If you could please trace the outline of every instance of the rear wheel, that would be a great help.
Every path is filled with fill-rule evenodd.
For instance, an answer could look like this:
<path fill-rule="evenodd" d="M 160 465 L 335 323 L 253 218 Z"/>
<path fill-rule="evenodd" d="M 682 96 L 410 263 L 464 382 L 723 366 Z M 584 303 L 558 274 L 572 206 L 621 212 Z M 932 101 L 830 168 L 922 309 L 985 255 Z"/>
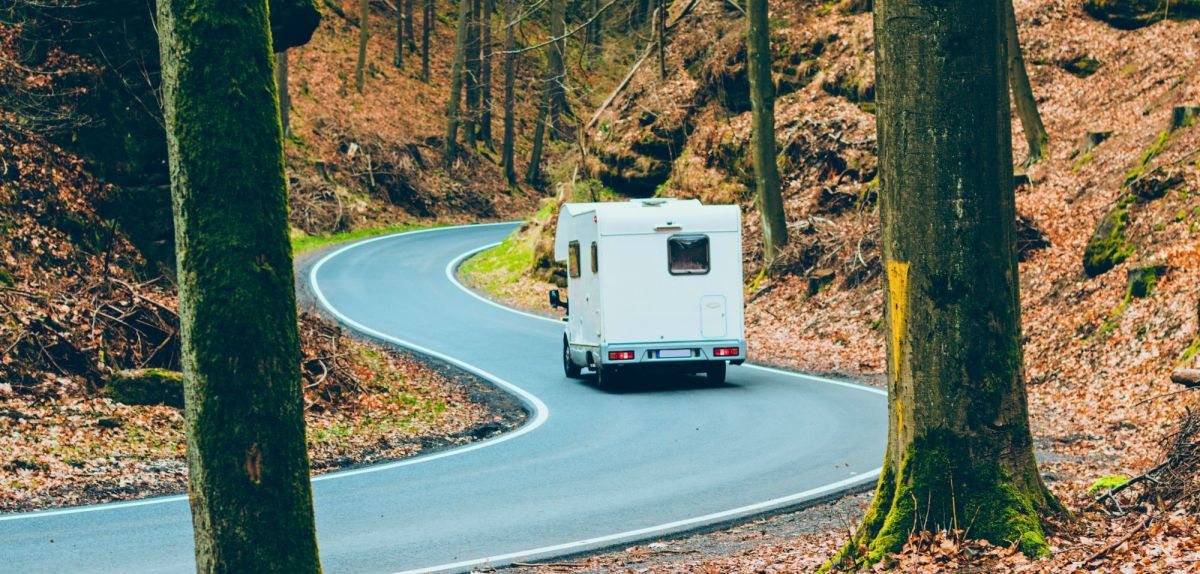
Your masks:
<path fill-rule="evenodd" d="M 570 351 L 569 344 L 564 336 L 563 345 L 563 366 L 566 377 L 571 378 L 579 378 L 581 374 L 581 367 L 577 365 L 572 361 Z"/>
<path fill-rule="evenodd" d="M 706 376 L 709 383 L 715 385 L 720 384 L 724 384 L 726 380 L 727 368 L 727 363 L 721 362 L 709 364 L 706 370 Z"/>

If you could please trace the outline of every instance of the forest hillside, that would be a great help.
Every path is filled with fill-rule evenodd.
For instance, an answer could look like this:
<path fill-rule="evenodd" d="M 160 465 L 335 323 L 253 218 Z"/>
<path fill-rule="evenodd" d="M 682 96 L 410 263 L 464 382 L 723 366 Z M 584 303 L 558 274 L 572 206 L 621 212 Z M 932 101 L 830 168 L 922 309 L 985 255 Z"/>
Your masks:
<path fill-rule="evenodd" d="M 1040 465 L 1052 490 L 1075 510 L 1087 509 L 1104 478 L 1135 476 L 1160 464 L 1169 447 L 1198 398 L 1170 381 L 1174 369 L 1196 365 L 1200 267 L 1200 128 L 1192 117 L 1200 103 L 1200 22 L 1183 12 L 1178 19 L 1146 18 L 1135 22 L 1103 10 L 1105 3 L 1070 0 L 1015 0 L 1016 17 L 1036 100 L 1050 137 L 1048 157 L 1016 166 L 1022 316 L 1030 410 Z M 777 95 L 775 132 L 790 241 L 774 265 L 764 270 L 749 153 L 751 129 L 743 14 L 730 2 L 707 2 L 692 8 L 666 48 L 666 79 L 654 65 L 639 68 L 628 88 L 597 118 L 573 198 L 584 201 L 652 196 L 698 198 L 707 203 L 739 202 L 744 210 L 747 323 L 751 360 L 813 372 L 882 380 L 885 346 L 879 232 L 871 2 L 771 2 L 772 72 Z M 504 244 L 466 263 L 463 274 L 480 288 L 519 305 L 547 310 L 544 292 L 564 280 L 550 258 L 554 208 L 549 207 Z M 752 556 L 796 568 L 830 553 L 800 549 L 781 553 L 763 547 Z M 1013 157 L 1028 156 L 1022 128 L 1014 112 Z M 735 560 L 704 563 L 707 569 L 762 563 Z M 1132 548 L 1133 564 L 1162 549 Z M 1194 541 L 1194 521 L 1172 531 Z M 1077 532 L 1060 543 L 1079 547 Z"/>

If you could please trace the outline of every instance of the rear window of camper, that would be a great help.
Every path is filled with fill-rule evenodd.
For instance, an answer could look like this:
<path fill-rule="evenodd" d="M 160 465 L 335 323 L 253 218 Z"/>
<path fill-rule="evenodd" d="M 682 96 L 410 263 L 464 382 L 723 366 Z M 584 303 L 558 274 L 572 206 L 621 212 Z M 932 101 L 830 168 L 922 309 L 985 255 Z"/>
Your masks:
<path fill-rule="evenodd" d="M 570 278 L 577 278 L 581 276 L 580 259 L 580 245 L 578 241 L 573 241 L 569 243 L 569 256 L 568 267 Z"/>
<path fill-rule="evenodd" d="M 679 235 L 668 238 L 669 264 L 669 272 L 674 275 L 708 274 L 710 267 L 709 238 L 704 235 Z"/>
<path fill-rule="evenodd" d="M 597 274 L 599 269 L 598 268 L 598 243 L 593 241 L 591 244 L 591 250 L 590 254 L 591 260 L 591 270 L 593 274 Z"/>

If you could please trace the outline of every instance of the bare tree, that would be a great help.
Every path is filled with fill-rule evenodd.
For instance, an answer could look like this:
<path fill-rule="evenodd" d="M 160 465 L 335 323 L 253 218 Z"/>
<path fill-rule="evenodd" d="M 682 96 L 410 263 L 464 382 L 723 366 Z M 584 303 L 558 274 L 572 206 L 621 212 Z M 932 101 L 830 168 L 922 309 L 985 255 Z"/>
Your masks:
<path fill-rule="evenodd" d="M 360 25 L 359 45 L 355 76 L 356 80 L 356 88 L 359 93 L 363 93 L 364 83 L 365 67 L 367 51 L 367 45 L 369 37 L 368 27 L 369 7 L 369 0 L 361 0 Z"/>
<path fill-rule="evenodd" d="M 435 0 L 425 0 L 424 5 L 424 14 L 422 26 L 422 70 L 421 75 L 422 81 L 428 83 L 430 75 L 429 57 L 430 51 L 430 34 L 434 16 Z"/>
<path fill-rule="evenodd" d="M 754 170 L 757 204 L 762 224 L 764 268 L 769 268 L 788 241 L 785 215 L 781 196 L 780 179 L 776 157 L 774 104 L 774 86 L 771 76 L 771 56 L 767 0 L 747 0 L 747 61 L 752 109 L 751 132 L 752 161 Z M 663 25 L 660 18 L 660 43 Z M 663 51 L 660 46 L 660 63 Z"/>
<path fill-rule="evenodd" d="M 470 14 L 470 0 L 460 0 L 456 34 L 454 58 L 451 71 L 451 83 L 446 115 L 447 124 L 444 145 L 443 167 L 448 171 L 452 168 L 458 152 L 458 144 L 457 139 L 459 128 L 461 99 L 462 95 L 468 29 Z"/>
<path fill-rule="evenodd" d="M 1035 163 L 1044 157 L 1049 140 L 1049 136 L 1045 128 L 1033 94 L 1030 80 L 1028 76 L 1020 44 L 1012 0 L 1003 0 L 1005 11 L 1005 31 L 1007 47 L 1007 62 L 1011 88 L 1017 112 L 1020 119 L 1029 149 L 1027 164 Z"/>
<path fill-rule="evenodd" d="M 516 185 L 516 168 L 514 158 L 515 126 L 514 108 L 515 92 L 515 72 L 516 58 L 515 47 L 516 43 L 515 34 L 517 11 L 520 0 L 505 0 L 505 11 L 504 70 L 505 74 L 504 87 L 504 127 L 501 160 L 506 180 L 510 186 Z"/>
<path fill-rule="evenodd" d="M 492 37 L 492 24 L 494 8 L 493 0 L 481 0 L 483 10 L 480 24 L 482 28 L 481 61 L 481 106 L 480 123 L 478 131 L 478 140 L 483 142 L 488 149 L 492 149 L 492 115 L 491 108 L 493 104 L 492 97 L 492 54 L 493 50 Z"/>

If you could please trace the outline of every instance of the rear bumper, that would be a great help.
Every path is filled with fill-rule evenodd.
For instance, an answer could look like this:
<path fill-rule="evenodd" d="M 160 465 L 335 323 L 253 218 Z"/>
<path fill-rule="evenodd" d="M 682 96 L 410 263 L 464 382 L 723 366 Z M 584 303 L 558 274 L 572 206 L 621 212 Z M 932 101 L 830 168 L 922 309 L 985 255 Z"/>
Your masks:
<path fill-rule="evenodd" d="M 704 365 L 716 362 L 730 362 L 734 364 L 740 364 L 745 361 L 747 348 L 745 339 L 732 339 L 730 340 L 669 342 L 622 344 L 601 344 L 598 360 L 599 365 L 612 366 L 622 366 L 626 365 L 676 367 L 682 370 L 693 368 L 703 369 Z M 634 351 L 634 358 L 626 360 L 609 360 L 609 351 Z M 736 347 L 740 350 L 736 356 L 716 357 L 714 349 Z M 661 354 L 671 354 L 672 350 L 677 353 L 687 351 L 689 355 L 676 357 L 665 357 Z"/>

